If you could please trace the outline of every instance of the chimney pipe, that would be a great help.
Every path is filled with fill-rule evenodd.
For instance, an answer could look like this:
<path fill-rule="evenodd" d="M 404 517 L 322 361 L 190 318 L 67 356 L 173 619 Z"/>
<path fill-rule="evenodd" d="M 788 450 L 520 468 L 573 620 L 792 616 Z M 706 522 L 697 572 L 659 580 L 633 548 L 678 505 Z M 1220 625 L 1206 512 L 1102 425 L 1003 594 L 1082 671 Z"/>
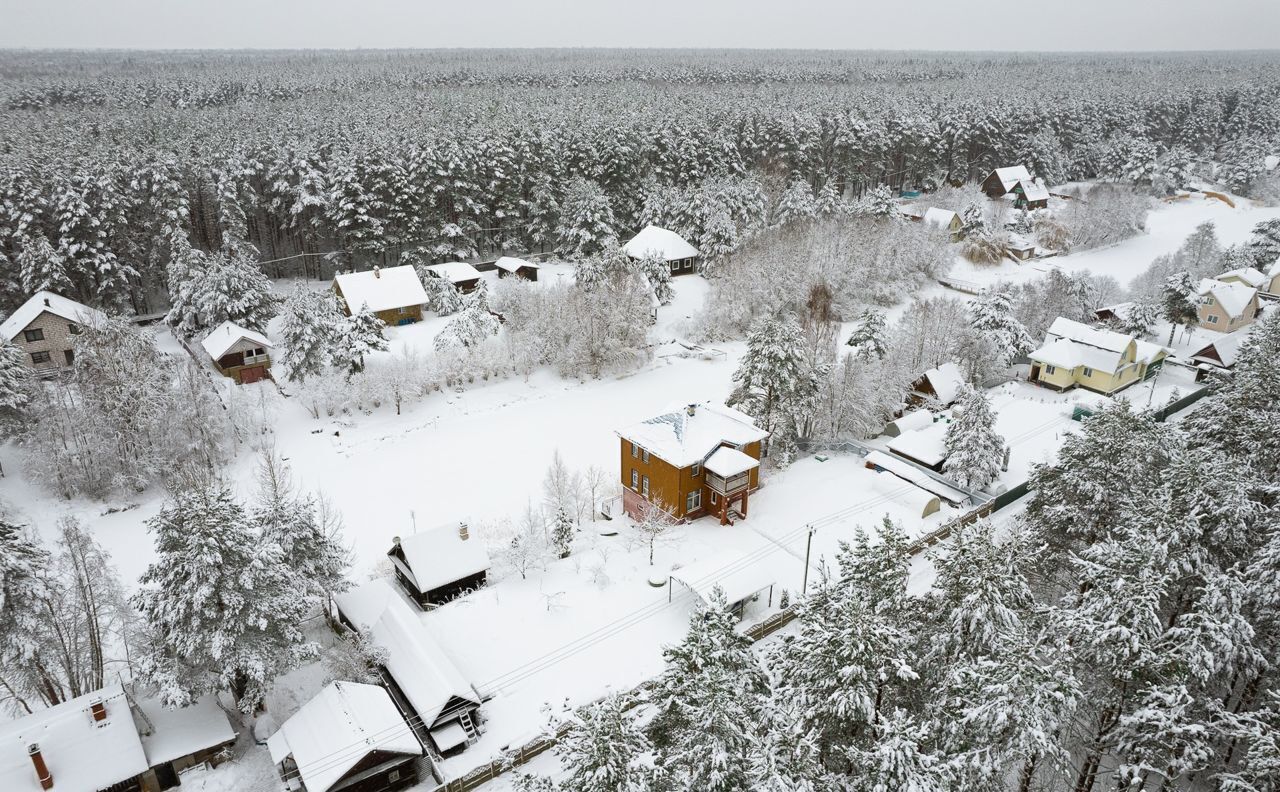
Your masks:
<path fill-rule="evenodd" d="M 686 410 L 688 416 L 692 418 L 695 414 L 697 405 L 692 403 L 687 405 Z"/>
<path fill-rule="evenodd" d="M 29 755 L 33 764 L 39 782 L 43 790 L 49 790 L 53 788 L 53 781 L 52 776 L 43 758 L 39 745 L 33 742 L 28 748 Z"/>
<path fill-rule="evenodd" d="M 43 302 L 46 307 L 50 307 L 50 301 L 48 297 L 44 297 L 46 298 L 43 298 Z"/>
<path fill-rule="evenodd" d="M 463 522 L 460 522 L 458 531 L 460 540 L 465 541 L 469 540 L 469 529 L 467 523 Z"/>
<path fill-rule="evenodd" d="M 107 713 L 103 701 L 98 700 L 91 703 L 91 709 L 94 722 L 100 722 L 106 719 Z"/>
<path fill-rule="evenodd" d="M 401 537 L 397 535 L 393 537 L 393 547 L 399 547 L 401 543 Z"/>

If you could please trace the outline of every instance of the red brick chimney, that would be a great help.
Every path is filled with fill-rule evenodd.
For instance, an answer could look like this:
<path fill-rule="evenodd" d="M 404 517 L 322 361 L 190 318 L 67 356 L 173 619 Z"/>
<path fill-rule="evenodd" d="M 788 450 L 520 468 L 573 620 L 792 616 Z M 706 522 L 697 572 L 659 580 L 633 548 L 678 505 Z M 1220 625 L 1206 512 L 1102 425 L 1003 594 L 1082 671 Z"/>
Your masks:
<path fill-rule="evenodd" d="M 49 790 L 53 788 L 53 781 L 52 776 L 43 758 L 39 745 L 33 742 L 28 748 L 29 755 L 33 764 L 37 778 L 43 790 Z"/>
<path fill-rule="evenodd" d="M 91 703 L 91 710 L 94 722 L 100 722 L 105 720 L 107 716 L 104 701 L 98 700 Z"/>
<path fill-rule="evenodd" d="M 467 523 L 463 522 L 460 522 L 458 531 L 460 540 L 465 541 L 469 540 L 469 531 Z"/>

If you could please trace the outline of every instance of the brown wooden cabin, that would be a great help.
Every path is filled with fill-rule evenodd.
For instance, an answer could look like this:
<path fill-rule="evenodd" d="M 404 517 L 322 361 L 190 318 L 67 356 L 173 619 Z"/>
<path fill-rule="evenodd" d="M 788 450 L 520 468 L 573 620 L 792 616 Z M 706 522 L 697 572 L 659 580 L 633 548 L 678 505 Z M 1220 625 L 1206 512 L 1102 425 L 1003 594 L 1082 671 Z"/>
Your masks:
<path fill-rule="evenodd" d="M 732 523 L 731 512 L 736 511 L 744 520 L 747 515 L 749 494 L 759 488 L 759 461 L 763 456 L 768 433 L 756 427 L 749 416 L 725 406 L 702 403 L 679 408 L 620 430 L 620 476 L 623 487 L 623 509 L 634 519 L 639 520 L 650 505 L 660 508 L 677 522 L 715 514 L 723 524 Z"/>
<path fill-rule="evenodd" d="M 980 188 L 989 198 L 999 198 L 1013 191 L 1013 189 L 1020 180 L 1030 180 L 1030 175 L 1024 165 L 995 168 L 981 183 Z"/>
<path fill-rule="evenodd" d="M 264 335 L 226 320 L 202 340 L 201 344 L 221 374 L 232 379 L 238 384 L 248 384 L 271 378 L 270 368 L 271 362 L 269 350 L 274 347 Z"/>
<path fill-rule="evenodd" d="M 649 256 L 658 256 L 669 264 L 671 275 L 691 274 L 697 271 L 700 251 L 678 234 L 667 229 L 649 224 L 623 246 L 623 252 L 632 259 L 639 260 Z"/>
<path fill-rule="evenodd" d="M 465 294 L 470 292 L 477 288 L 482 276 L 481 272 L 469 263 L 455 261 L 430 265 L 422 268 L 427 275 L 441 278 L 450 281 L 459 292 Z"/>
<path fill-rule="evenodd" d="M 334 279 L 334 290 L 341 299 L 344 313 L 349 316 L 358 311 L 368 309 L 386 324 L 392 326 L 412 324 L 422 320 L 422 307 L 429 300 L 415 268 L 406 264 L 395 267 L 385 268 L 374 267 L 371 271 L 340 273 Z"/>
<path fill-rule="evenodd" d="M 464 523 L 440 527 L 402 538 L 396 537 L 388 554 L 396 573 L 397 581 L 420 608 L 427 609 L 437 607 L 485 585 L 490 561 L 482 542 L 470 538 L 468 526 Z"/>
<path fill-rule="evenodd" d="M 495 268 L 500 278 L 515 276 L 530 281 L 537 281 L 540 268 L 538 264 L 514 257 L 501 257 L 495 263 Z"/>

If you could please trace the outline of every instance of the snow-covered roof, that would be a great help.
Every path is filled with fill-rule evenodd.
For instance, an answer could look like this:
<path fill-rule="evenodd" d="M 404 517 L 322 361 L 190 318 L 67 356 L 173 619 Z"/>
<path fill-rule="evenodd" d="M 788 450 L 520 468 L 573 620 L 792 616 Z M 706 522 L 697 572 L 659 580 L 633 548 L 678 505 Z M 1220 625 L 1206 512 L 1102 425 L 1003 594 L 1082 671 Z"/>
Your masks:
<path fill-rule="evenodd" d="M 494 265 L 499 269 L 510 273 L 514 273 L 521 268 L 527 268 L 538 269 L 541 267 L 536 263 L 514 257 L 504 257 L 498 258 Z"/>
<path fill-rule="evenodd" d="M 1233 367 L 1238 357 L 1240 349 L 1253 332 L 1255 325 L 1250 325 L 1232 332 L 1218 337 L 1194 353 L 1192 357 L 1193 361 L 1209 363 L 1216 366 Z M 1217 359 L 1206 357 L 1211 351 L 1217 354 Z"/>
<path fill-rule="evenodd" d="M 243 327 L 230 321 L 225 321 L 210 332 L 201 342 L 202 348 L 215 360 L 220 358 L 242 339 L 251 342 L 260 347 L 269 348 L 273 346 L 265 335 Z"/>
<path fill-rule="evenodd" d="M 931 425 L 934 421 L 934 415 L 928 410 L 923 409 L 909 412 L 889 423 L 892 427 L 896 428 L 899 434 Z"/>
<path fill-rule="evenodd" d="M 910 507 L 922 516 L 929 504 L 937 500 L 938 496 L 931 492 L 904 480 L 885 469 L 875 474 L 872 480 L 874 489 L 895 503 Z"/>
<path fill-rule="evenodd" d="M 1120 367 L 1122 360 L 1122 353 L 1096 347 L 1065 338 L 1051 341 L 1029 354 L 1030 360 L 1065 369 L 1074 369 L 1082 366 L 1099 371 L 1114 373 Z"/>
<path fill-rule="evenodd" d="M 481 273 L 472 265 L 466 262 L 455 261 L 425 266 L 424 270 L 455 284 L 476 280 L 481 277 Z"/>
<path fill-rule="evenodd" d="M 374 312 L 424 305 L 429 300 L 414 267 L 408 264 L 389 268 L 375 268 L 368 271 L 337 274 L 335 279 L 349 310 L 354 314 L 366 307 Z"/>
<path fill-rule="evenodd" d="M 924 223 L 933 226 L 944 229 L 949 229 L 952 223 L 959 217 L 956 212 L 942 208 L 930 207 L 925 212 L 922 218 Z"/>
<path fill-rule="evenodd" d="M 928 380 L 936 395 L 937 400 L 946 406 L 953 403 L 959 395 L 960 389 L 964 384 L 964 379 L 957 365 L 951 362 L 947 362 L 925 372 L 923 377 Z"/>
<path fill-rule="evenodd" d="M 643 229 L 623 246 L 623 251 L 633 258 L 642 258 L 651 253 L 659 254 L 665 261 L 674 261 L 699 256 L 699 250 L 675 232 L 650 224 Z"/>
<path fill-rule="evenodd" d="M 948 425 L 947 421 L 940 421 L 919 429 L 906 432 L 892 439 L 888 444 L 889 450 L 917 461 L 928 466 L 938 465 L 946 458 L 945 439 Z"/>
<path fill-rule="evenodd" d="M 215 694 L 208 694 L 189 706 L 176 709 L 167 708 L 155 699 L 139 700 L 138 705 L 153 727 L 152 734 L 142 734 L 141 739 L 147 762 L 151 767 L 235 740 L 236 734 L 225 713 L 218 704 Z M 145 723 L 138 723 L 138 727 L 145 728 Z"/>
<path fill-rule="evenodd" d="M 1210 279 L 1202 279 L 1197 289 L 1197 294 L 1203 297 L 1212 295 L 1231 319 L 1242 315 L 1257 294 L 1257 289 L 1238 283 L 1225 283 L 1221 281 Z"/>
<path fill-rule="evenodd" d="M 123 687 L 116 684 L 8 722 L 0 723 L 0 788 L 8 792 L 42 792 L 27 748 L 37 744 L 54 783 L 53 789 L 69 792 L 91 792 L 131 779 L 147 770 L 149 766 Z M 94 721 L 90 706 L 101 700 L 107 713 L 103 721 Z"/>
<path fill-rule="evenodd" d="M 710 472 L 727 479 L 757 468 L 760 464 L 758 460 L 736 449 L 723 446 L 712 453 L 703 466 Z"/>
<path fill-rule="evenodd" d="M 482 542 L 474 538 L 462 540 L 458 524 L 449 524 L 400 539 L 400 546 L 405 558 L 406 570 L 422 593 L 441 586 L 461 580 L 489 569 L 490 560 Z M 393 557 L 393 561 L 398 563 L 399 559 Z"/>
<path fill-rule="evenodd" d="M 1029 201 L 1035 201 L 1048 200 L 1050 196 L 1047 187 L 1040 181 L 1027 178 L 1019 180 L 1023 193 L 1024 198 Z"/>
<path fill-rule="evenodd" d="M 43 313 L 48 312 L 77 324 L 88 324 L 106 317 L 102 312 L 50 291 L 40 291 L 33 295 L 0 325 L 0 332 L 6 340 L 11 341 Z"/>
<path fill-rule="evenodd" d="M 1120 319 L 1127 319 L 1134 304 L 1131 300 L 1111 305 L 1100 307 L 1095 311 L 1095 315 L 1100 316 L 1105 313 L 1109 313 Z"/>
<path fill-rule="evenodd" d="M 1020 181 L 1031 182 L 1031 177 L 1025 166 L 1019 165 L 1000 168 L 996 168 L 994 172 L 1002 184 L 1003 188 L 1006 193 L 1010 191 Z"/>
<path fill-rule="evenodd" d="M 1168 353 L 1164 347 L 1107 329 L 1092 327 L 1069 319 L 1058 317 L 1052 324 L 1046 336 L 1046 343 L 1028 355 L 1031 360 L 1058 367 L 1073 369 L 1080 366 L 1102 371 L 1115 372 L 1125 363 L 1124 356 L 1130 344 L 1135 344 L 1135 363 L 1150 363 Z"/>
<path fill-rule="evenodd" d="M 941 482 L 907 462 L 879 450 L 868 453 L 866 462 L 892 473 L 900 478 L 936 495 L 954 505 L 963 503 L 969 498 L 966 494 Z"/>
<path fill-rule="evenodd" d="M 727 605 L 739 602 L 773 585 L 775 581 L 775 570 L 770 563 L 755 562 L 745 565 L 725 562 L 722 557 L 712 557 L 705 560 L 691 563 L 671 572 L 670 579 L 685 586 L 705 602 L 710 603 L 714 589 L 718 587 L 723 591 Z"/>
<path fill-rule="evenodd" d="M 705 402 L 700 404 L 672 406 L 663 413 L 619 430 L 618 435 L 674 466 L 682 468 L 703 461 L 723 443 L 739 446 L 765 439 L 768 433 L 756 427 L 752 418 L 739 411 L 726 406 Z"/>
<path fill-rule="evenodd" d="M 466 742 L 467 735 L 465 730 L 459 721 L 451 721 L 445 724 L 430 730 L 431 737 L 439 751 L 447 751 Z"/>
<path fill-rule="evenodd" d="M 1276 261 L 1271 264 L 1266 273 L 1269 278 L 1280 276 L 1280 258 L 1277 258 Z"/>
<path fill-rule="evenodd" d="M 1226 281 L 1232 278 L 1236 278 L 1249 286 L 1256 288 L 1260 287 L 1269 280 L 1268 276 L 1255 268 L 1251 267 L 1244 267 L 1231 270 L 1222 273 L 1215 278 L 1220 281 Z"/>
<path fill-rule="evenodd" d="M 389 600 L 387 607 L 368 633 L 369 640 L 387 650 L 386 668 L 427 728 L 435 725 L 450 701 L 456 697 L 480 705 L 479 697 L 421 620 L 401 598 Z"/>
<path fill-rule="evenodd" d="M 1097 328 L 1059 316 L 1052 323 L 1048 331 L 1046 340 L 1067 339 L 1091 346 L 1115 352 L 1124 352 L 1134 339 L 1130 336 L 1102 328 Z"/>
<path fill-rule="evenodd" d="M 339 611 L 360 631 L 364 632 L 375 624 L 392 600 L 401 599 L 399 594 L 387 578 L 373 578 L 365 583 L 333 596 Z"/>
<path fill-rule="evenodd" d="M 1008 235 L 1007 247 L 1013 250 L 1033 250 L 1036 246 L 1035 242 L 1020 234 L 1014 233 Z"/>
<path fill-rule="evenodd" d="M 309 792 L 325 792 L 372 752 L 379 751 L 393 754 L 422 755 L 422 747 L 385 689 L 375 685 L 338 681 L 326 686 L 291 717 L 267 741 L 273 762 L 278 764 L 292 754 L 302 783 Z"/>

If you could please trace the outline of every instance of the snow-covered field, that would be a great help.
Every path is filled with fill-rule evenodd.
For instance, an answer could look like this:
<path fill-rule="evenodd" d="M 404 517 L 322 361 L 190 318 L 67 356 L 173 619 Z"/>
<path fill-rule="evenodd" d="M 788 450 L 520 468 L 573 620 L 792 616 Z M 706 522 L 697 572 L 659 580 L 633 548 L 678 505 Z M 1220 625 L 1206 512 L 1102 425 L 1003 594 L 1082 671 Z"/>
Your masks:
<path fill-rule="evenodd" d="M 597 466 L 616 479 L 619 447 L 613 429 L 644 419 L 669 404 L 725 399 L 743 347 L 741 343 L 718 345 L 719 356 L 698 356 L 671 342 L 707 297 L 707 283 L 696 276 L 675 279 L 677 299 L 660 311 L 652 363 L 625 377 L 587 382 L 565 380 L 548 371 L 432 395 L 397 414 L 388 404 L 366 415 L 315 420 L 297 395 L 283 399 L 270 383 L 256 385 L 271 416 L 275 449 L 287 460 L 300 487 L 325 495 L 344 516 L 357 581 L 384 572 L 392 537 L 465 518 L 481 540 L 493 522 L 515 519 L 529 504 L 540 501 L 546 467 L 557 450 L 571 470 Z M 662 646 L 680 639 L 694 601 L 683 588 L 652 588 L 647 549 L 624 528 L 615 536 L 599 536 L 600 523 L 585 522 L 571 557 L 531 571 L 527 580 L 512 572 L 467 598 L 422 616 L 489 701 L 484 705 L 488 731 L 478 744 L 444 765 L 455 776 L 534 735 L 552 711 L 636 684 L 660 670 Z M 947 508 L 922 520 L 898 491 L 879 486 L 859 456 L 836 454 L 824 461 L 806 457 L 784 470 L 767 470 L 746 520 L 725 528 L 708 519 L 674 529 L 658 546 L 654 564 L 660 572 L 695 563 L 736 569 L 757 568 L 774 584 L 773 597 L 753 603 L 746 618 L 756 620 L 778 607 L 781 591 L 800 591 L 807 543 L 812 525 L 811 579 L 859 525 L 871 529 L 885 515 L 902 522 L 912 536 L 924 533 L 957 513 Z M 985 268 L 957 265 L 956 278 L 981 282 L 1035 277 L 1050 266 L 1109 274 L 1126 284 L 1157 255 L 1174 250 L 1199 222 L 1214 220 L 1223 243 L 1237 243 L 1261 219 L 1280 216 L 1280 210 L 1194 199 L 1161 206 L 1149 216 L 1149 233 L 1105 249 L 1028 264 Z M 85 522 L 111 553 L 130 586 L 154 556 L 144 523 L 159 510 L 164 494 L 156 489 L 114 504 L 61 500 L 24 475 L 18 450 L 10 445 L 0 450 L 6 478 L 0 481 L 0 499 L 10 505 L 12 515 L 52 538 L 58 516 L 71 512 Z M 1003 485 L 1020 483 L 1033 464 L 1050 461 L 1065 432 L 1072 431 L 1071 407 L 1098 398 L 1078 392 L 1055 394 L 1015 380 L 992 393 L 999 431 L 1013 448 Z M 1134 404 L 1163 403 L 1175 389 L 1185 393 L 1194 386 L 1189 372 L 1169 366 L 1159 380 L 1123 392 Z M 432 317 L 418 325 L 391 329 L 393 353 L 426 348 L 445 322 Z M 245 447 L 227 473 L 246 497 L 254 490 L 255 453 Z M 282 681 L 281 700 L 303 699 L 320 680 L 312 672 Z M 913 576 L 913 586 L 927 586 L 927 570 Z M 178 353 L 176 342 L 162 337 L 165 348 Z M 552 269 L 543 278 L 564 277 Z"/>

